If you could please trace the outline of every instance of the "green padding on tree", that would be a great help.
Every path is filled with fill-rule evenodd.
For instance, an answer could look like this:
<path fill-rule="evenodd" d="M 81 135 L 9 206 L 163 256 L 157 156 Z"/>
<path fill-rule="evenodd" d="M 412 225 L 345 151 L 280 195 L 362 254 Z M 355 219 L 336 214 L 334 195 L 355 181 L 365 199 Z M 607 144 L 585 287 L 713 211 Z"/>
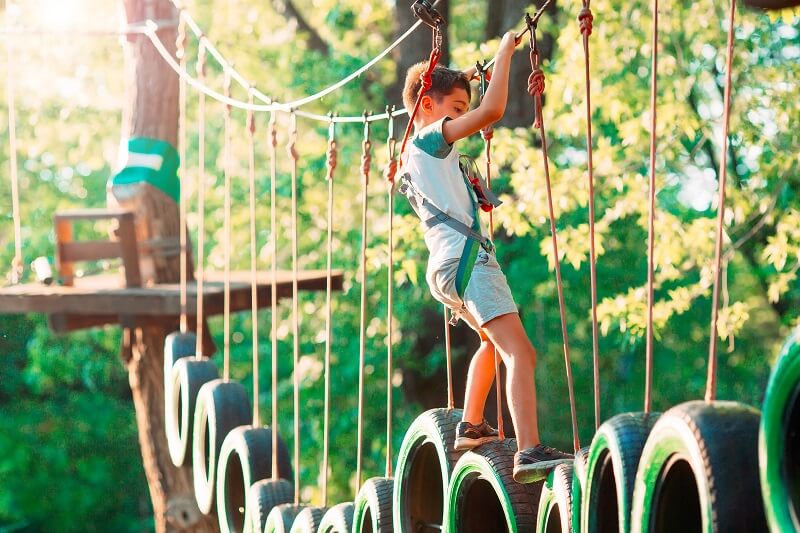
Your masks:
<path fill-rule="evenodd" d="M 800 328 L 786 341 L 771 375 L 767 388 L 763 405 L 759 436 L 759 455 L 761 485 L 766 515 L 772 532 L 800 532 Z"/>
<path fill-rule="evenodd" d="M 464 454 L 455 465 L 450 481 L 444 531 L 470 533 L 505 531 L 509 533 L 521 533 L 534 531 L 543 482 L 520 484 L 513 480 L 513 458 L 517 448 L 515 439 L 506 439 L 502 441 L 488 443 Z"/>
<path fill-rule="evenodd" d="M 613 417 L 602 424 L 593 438 L 589 451 L 586 474 L 586 483 L 582 492 L 581 513 L 581 530 L 588 533 L 610 531 L 628 532 L 630 527 L 630 512 L 636 474 L 642 450 L 659 413 L 623 413 Z"/>
<path fill-rule="evenodd" d="M 127 152 L 122 156 L 123 168 L 109 180 L 111 186 L 123 185 L 137 183 L 147 183 L 161 190 L 177 203 L 180 199 L 180 184 L 177 173 L 180 163 L 178 153 L 172 145 L 165 141 L 157 139 L 142 137 L 135 137 L 128 140 Z"/>
<path fill-rule="evenodd" d="M 354 504 L 350 501 L 332 506 L 324 515 L 317 533 L 351 533 L 353 521 L 354 509 Z"/>
<path fill-rule="evenodd" d="M 453 466 L 464 452 L 454 451 L 455 429 L 462 416 L 462 410 L 438 408 L 426 411 L 414 420 L 405 435 L 399 451 L 395 475 L 393 512 L 395 530 L 404 533 L 418 532 L 418 524 L 426 524 L 432 527 L 442 527 L 448 486 Z"/>
<path fill-rule="evenodd" d="M 573 515 L 573 493 L 572 489 L 573 477 L 573 464 L 559 464 L 549 475 L 543 486 L 539 503 L 536 521 L 536 533 L 572 533 L 573 529 L 572 523 Z"/>
<path fill-rule="evenodd" d="M 664 413 L 653 427 L 642 454 L 636 478 L 631 518 L 631 532 L 656 532 L 755 533 L 767 530 L 759 484 L 757 450 L 759 414 L 755 408 L 734 402 L 714 402 L 694 401 L 678 405 Z"/>
<path fill-rule="evenodd" d="M 393 533 L 393 488 L 394 482 L 393 478 L 378 477 L 368 479 L 361 487 L 354 503 L 354 514 L 353 533 Z"/>

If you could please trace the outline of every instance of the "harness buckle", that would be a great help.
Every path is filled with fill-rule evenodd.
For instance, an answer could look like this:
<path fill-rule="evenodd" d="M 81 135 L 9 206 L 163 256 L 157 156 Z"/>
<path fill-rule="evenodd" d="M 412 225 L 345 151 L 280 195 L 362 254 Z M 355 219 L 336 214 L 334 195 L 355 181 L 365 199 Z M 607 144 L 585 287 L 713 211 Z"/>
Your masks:
<path fill-rule="evenodd" d="M 438 221 L 443 223 L 450 219 L 451 217 L 443 212 L 439 212 L 439 213 L 435 215 L 435 217 Z"/>

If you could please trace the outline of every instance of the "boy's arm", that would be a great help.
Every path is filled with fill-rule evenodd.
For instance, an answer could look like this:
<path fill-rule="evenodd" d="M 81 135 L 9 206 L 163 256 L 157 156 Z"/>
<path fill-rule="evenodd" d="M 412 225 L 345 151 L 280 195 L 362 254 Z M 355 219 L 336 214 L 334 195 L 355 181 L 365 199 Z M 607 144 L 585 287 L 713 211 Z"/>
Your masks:
<path fill-rule="evenodd" d="M 516 44 L 514 32 L 507 32 L 501 41 L 492 75 L 492 81 L 488 86 L 484 98 L 478 107 L 457 118 L 445 122 L 442 127 L 442 133 L 446 142 L 450 143 L 473 134 L 501 119 L 505 111 L 507 100 L 510 63 Z"/>

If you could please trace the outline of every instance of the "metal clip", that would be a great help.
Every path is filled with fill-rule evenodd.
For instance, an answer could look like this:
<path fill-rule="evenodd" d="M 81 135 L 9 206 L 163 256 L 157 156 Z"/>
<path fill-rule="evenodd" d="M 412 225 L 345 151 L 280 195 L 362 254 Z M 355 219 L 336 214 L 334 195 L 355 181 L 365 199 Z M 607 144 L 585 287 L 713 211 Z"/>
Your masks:
<path fill-rule="evenodd" d="M 432 28 L 437 29 L 447 24 L 442 16 L 435 10 L 430 2 L 426 0 L 416 0 L 412 7 L 412 9 L 416 17 Z"/>

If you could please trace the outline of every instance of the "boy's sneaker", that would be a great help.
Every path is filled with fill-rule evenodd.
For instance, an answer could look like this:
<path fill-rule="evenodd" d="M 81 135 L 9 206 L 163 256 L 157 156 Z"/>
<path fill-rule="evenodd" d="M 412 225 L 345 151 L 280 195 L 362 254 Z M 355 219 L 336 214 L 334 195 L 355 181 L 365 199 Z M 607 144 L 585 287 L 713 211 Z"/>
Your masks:
<path fill-rule="evenodd" d="M 546 478 L 549 473 L 559 464 L 569 462 L 575 459 L 573 455 L 562 452 L 554 448 L 540 444 L 534 447 L 521 450 L 517 452 L 514 457 L 513 479 L 519 483 L 532 483 Z"/>
<path fill-rule="evenodd" d="M 474 425 L 466 421 L 462 421 L 457 424 L 456 431 L 456 436 L 454 446 L 455 450 L 462 451 L 471 449 L 486 443 L 498 440 L 498 433 L 496 429 L 492 428 L 485 419 L 478 425 Z"/>

